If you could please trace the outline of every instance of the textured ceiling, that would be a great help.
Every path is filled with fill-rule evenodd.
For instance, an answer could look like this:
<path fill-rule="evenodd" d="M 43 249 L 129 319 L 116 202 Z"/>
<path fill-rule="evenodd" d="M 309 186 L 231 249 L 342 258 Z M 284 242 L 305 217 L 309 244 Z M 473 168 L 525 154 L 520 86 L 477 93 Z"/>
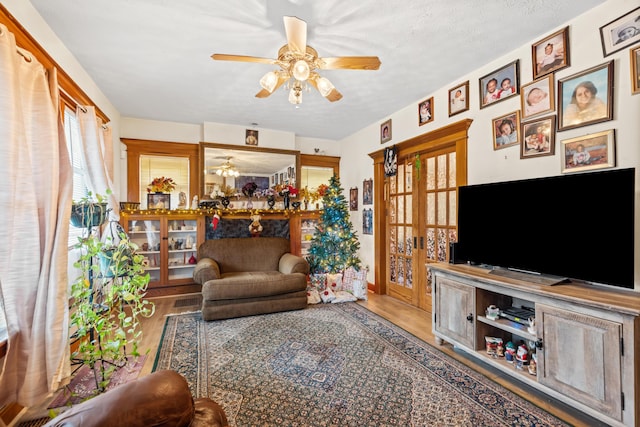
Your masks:
<path fill-rule="evenodd" d="M 442 0 L 420 1 L 378 0 L 356 2 L 332 0 L 318 1 L 298 0 L 30 0 L 34 6 L 122 115 L 126 117 L 199 124 L 215 122 L 288 131 L 300 136 L 339 140 L 425 97 L 441 87 L 458 83 L 458 78 L 518 47 L 544 36 L 570 19 L 599 4 L 605 0 Z M 267 64 L 214 61 L 210 57 L 213 52 L 274 58 L 286 40 L 282 17 L 286 15 L 299 17 L 308 23 L 308 44 L 316 49 L 320 57 L 378 55 L 382 64 L 378 71 L 346 70 L 321 71 L 345 97 L 331 104 L 314 90 L 303 94 L 303 102 L 297 109 L 287 101 L 287 91 L 281 88 L 266 99 L 255 98 L 261 76 L 275 67 Z"/>

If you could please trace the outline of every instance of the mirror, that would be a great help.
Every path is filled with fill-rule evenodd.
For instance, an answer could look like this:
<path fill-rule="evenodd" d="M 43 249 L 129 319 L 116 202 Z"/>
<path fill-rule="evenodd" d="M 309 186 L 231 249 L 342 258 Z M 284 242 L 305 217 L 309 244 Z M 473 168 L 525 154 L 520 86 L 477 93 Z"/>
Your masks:
<path fill-rule="evenodd" d="M 300 155 L 299 151 L 221 144 L 200 142 L 200 184 L 201 199 L 213 198 L 222 187 L 229 186 L 239 191 L 248 182 L 255 182 L 259 189 L 273 188 L 277 185 L 288 184 L 297 187 L 300 168 Z M 237 170 L 237 177 L 233 172 Z"/>

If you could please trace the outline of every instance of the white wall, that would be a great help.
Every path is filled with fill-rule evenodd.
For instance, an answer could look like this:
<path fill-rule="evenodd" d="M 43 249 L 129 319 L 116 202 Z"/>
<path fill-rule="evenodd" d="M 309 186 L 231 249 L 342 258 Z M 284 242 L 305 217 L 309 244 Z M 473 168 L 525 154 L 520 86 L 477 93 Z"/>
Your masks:
<path fill-rule="evenodd" d="M 602 54 L 599 27 L 638 7 L 637 0 L 610 0 L 550 32 L 542 33 L 528 44 L 484 65 L 471 73 L 457 78 L 435 92 L 418 94 L 414 103 L 376 122 L 341 141 L 343 161 L 341 165 L 341 181 L 345 189 L 356 186 L 361 189 L 363 179 L 371 178 L 372 162 L 367 154 L 465 118 L 474 119 L 469 131 L 468 154 L 468 183 L 473 184 L 548 176 L 561 175 L 561 160 L 559 148 L 562 140 L 611 129 L 616 130 L 616 165 L 622 168 L 637 167 L 636 177 L 635 266 L 640 265 L 640 95 L 631 95 L 630 66 L 629 48 L 604 58 Z M 516 96 L 483 109 L 479 109 L 479 79 L 517 59 L 520 59 L 520 84 L 532 82 L 531 44 L 569 25 L 570 57 L 570 66 L 556 73 L 556 80 L 578 73 L 586 69 L 614 60 L 614 120 L 556 133 L 556 144 L 555 155 L 521 160 L 518 146 L 493 151 L 491 120 L 520 109 L 520 98 Z M 448 118 L 448 90 L 469 79 L 469 111 Z M 365 263 L 373 267 L 375 263 L 372 236 L 362 236 L 362 210 L 352 213 L 352 219 L 361 241 L 361 257 Z M 434 121 L 422 126 L 417 125 L 417 104 L 430 96 L 434 97 Z M 379 134 L 380 124 L 388 119 L 392 119 L 392 140 L 384 145 L 379 144 Z M 635 269 L 635 290 L 640 292 L 640 268 Z M 568 211 L 567 216 L 576 214 Z M 374 280 L 370 273 L 369 280 Z"/>
<path fill-rule="evenodd" d="M 616 129 L 617 167 L 640 167 L 640 95 L 631 96 L 629 48 L 604 58 L 602 54 L 599 27 L 637 7 L 637 0 L 610 0 L 561 26 L 557 30 L 569 25 L 570 53 L 571 66 L 556 73 L 556 80 L 611 60 L 615 60 L 614 87 L 614 120 L 602 123 L 556 133 L 556 155 L 520 160 L 518 146 L 493 151 L 491 120 L 519 109 L 519 97 L 514 97 L 482 109 L 478 108 L 479 78 L 520 58 L 520 84 L 526 84 L 532 80 L 531 45 L 554 31 L 542 33 L 528 44 L 480 67 L 472 73 L 460 76 L 435 92 L 416 94 L 415 102 L 338 142 L 309 138 L 298 138 L 290 133 L 260 128 L 260 146 L 297 149 L 304 153 L 313 153 L 316 147 L 322 154 L 342 156 L 341 182 L 344 189 L 357 186 L 361 190 L 363 180 L 371 178 L 373 168 L 369 153 L 465 118 L 474 119 L 469 132 L 468 157 L 468 179 L 470 184 L 557 175 L 561 174 L 559 147 L 562 140 L 610 129 Z M 5 6 L 25 28 L 110 118 L 115 142 L 116 170 L 116 191 L 126 195 L 126 168 L 119 150 L 122 145 L 117 143 L 120 137 L 194 143 L 201 141 L 235 144 L 244 144 L 244 127 L 209 122 L 198 125 L 149 121 L 132 118 L 121 118 L 119 113 L 28 2 L 21 0 L 2 0 Z M 449 89 L 468 79 L 470 83 L 470 111 L 449 118 L 447 106 Z M 375 266 L 373 236 L 362 235 L 362 208 L 351 215 L 361 243 L 361 258 L 371 269 Z M 434 121 L 421 127 L 417 123 L 417 103 L 430 96 L 434 97 Z M 636 173 L 635 265 L 640 265 L 640 184 Z M 379 125 L 389 118 L 393 121 L 393 139 L 384 145 L 379 145 Z M 640 291 L 640 267 L 635 272 L 636 291 Z M 369 281 L 374 280 L 370 272 Z M 426 55 L 430 52 L 417 52 Z"/>

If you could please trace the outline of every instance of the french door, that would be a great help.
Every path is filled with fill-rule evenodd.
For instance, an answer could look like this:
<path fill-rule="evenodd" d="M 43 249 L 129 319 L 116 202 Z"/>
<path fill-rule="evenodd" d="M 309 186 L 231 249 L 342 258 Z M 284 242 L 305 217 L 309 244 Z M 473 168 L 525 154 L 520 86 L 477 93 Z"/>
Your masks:
<path fill-rule="evenodd" d="M 428 267 L 430 263 L 448 261 L 449 242 L 457 241 L 456 224 L 457 200 L 456 155 L 454 147 L 399 160 L 397 175 L 388 179 L 387 236 L 387 245 L 389 252 L 387 261 L 388 280 L 387 293 L 421 308 L 431 312 L 431 275 Z"/>
<path fill-rule="evenodd" d="M 388 177 L 384 176 L 382 151 L 370 154 L 374 158 L 375 202 L 385 207 L 374 221 L 376 237 L 376 282 L 374 289 L 377 293 L 386 294 L 430 312 L 432 305 L 430 264 L 449 260 L 449 243 L 457 241 L 457 187 L 466 184 L 466 156 L 467 130 L 472 121 L 464 120 L 454 124 L 403 142 L 396 145 L 398 162 L 397 175 Z"/>

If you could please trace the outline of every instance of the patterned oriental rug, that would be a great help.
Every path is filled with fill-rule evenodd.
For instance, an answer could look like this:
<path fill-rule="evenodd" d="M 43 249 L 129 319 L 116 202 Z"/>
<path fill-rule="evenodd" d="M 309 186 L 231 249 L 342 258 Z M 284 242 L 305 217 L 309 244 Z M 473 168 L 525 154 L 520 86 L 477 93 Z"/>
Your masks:
<path fill-rule="evenodd" d="M 232 426 L 545 426 L 565 426 L 563 422 L 373 313 L 355 303 L 313 305 L 304 310 L 209 322 L 202 321 L 200 313 L 172 315 L 167 320 L 153 370 L 172 369 L 186 377 L 194 397 L 210 397 L 222 405 Z"/>

